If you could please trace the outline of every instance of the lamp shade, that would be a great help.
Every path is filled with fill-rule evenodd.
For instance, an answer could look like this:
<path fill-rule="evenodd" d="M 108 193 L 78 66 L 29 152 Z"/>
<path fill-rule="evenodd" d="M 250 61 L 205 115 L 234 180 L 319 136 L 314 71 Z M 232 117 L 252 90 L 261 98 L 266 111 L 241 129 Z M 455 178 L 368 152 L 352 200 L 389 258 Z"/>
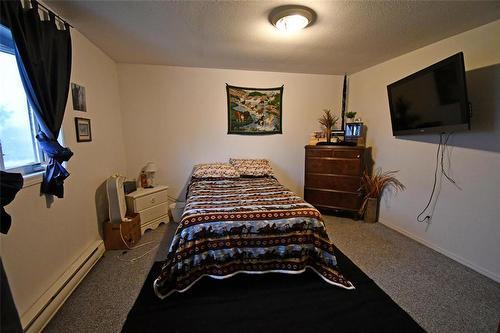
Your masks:
<path fill-rule="evenodd" d="M 157 168 L 156 164 L 153 162 L 148 162 L 145 168 L 144 169 L 145 172 L 157 172 L 158 169 Z"/>

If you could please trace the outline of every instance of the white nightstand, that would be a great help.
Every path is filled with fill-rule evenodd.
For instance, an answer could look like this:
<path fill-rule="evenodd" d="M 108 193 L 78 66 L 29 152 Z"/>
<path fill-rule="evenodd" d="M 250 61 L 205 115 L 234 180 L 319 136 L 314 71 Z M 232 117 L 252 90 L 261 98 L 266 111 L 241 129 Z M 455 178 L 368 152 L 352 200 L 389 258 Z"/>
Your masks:
<path fill-rule="evenodd" d="M 168 187 L 163 185 L 157 185 L 152 188 L 140 188 L 126 195 L 127 212 L 139 214 L 141 222 L 141 235 L 148 229 L 153 229 L 157 228 L 159 224 L 163 222 L 165 223 L 169 222 L 168 209 L 168 197 L 167 193 Z"/>

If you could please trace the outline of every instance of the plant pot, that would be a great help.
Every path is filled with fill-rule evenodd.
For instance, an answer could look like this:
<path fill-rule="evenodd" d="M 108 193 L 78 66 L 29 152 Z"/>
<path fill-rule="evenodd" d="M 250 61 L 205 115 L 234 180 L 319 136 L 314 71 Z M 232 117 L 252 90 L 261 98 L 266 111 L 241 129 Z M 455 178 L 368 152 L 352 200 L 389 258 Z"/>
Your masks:
<path fill-rule="evenodd" d="M 366 208 L 364 216 L 364 221 L 367 223 L 373 223 L 378 222 L 379 208 L 379 203 L 378 198 L 368 198 L 367 201 Z"/>
<path fill-rule="evenodd" d="M 327 129 L 325 130 L 326 142 L 328 143 L 332 142 L 331 141 L 332 130 L 331 129 Z"/>

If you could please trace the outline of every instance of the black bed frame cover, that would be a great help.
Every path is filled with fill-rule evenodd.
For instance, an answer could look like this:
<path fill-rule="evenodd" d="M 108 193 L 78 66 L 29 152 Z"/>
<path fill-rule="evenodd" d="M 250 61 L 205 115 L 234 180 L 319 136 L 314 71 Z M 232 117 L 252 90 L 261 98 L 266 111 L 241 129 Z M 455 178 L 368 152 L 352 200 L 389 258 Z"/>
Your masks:
<path fill-rule="evenodd" d="M 157 261 L 153 265 L 123 327 L 122 332 L 259 332 L 421 332 L 425 332 L 413 319 L 347 257 L 337 248 L 335 252 L 341 272 L 354 284 L 356 290 L 347 290 L 327 284 L 316 274 L 308 270 L 302 274 L 294 275 L 271 273 L 258 275 L 240 274 L 224 280 L 220 280 L 204 277 L 185 293 L 175 293 L 161 301 L 154 293 L 153 282 L 161 268 L 161 263 Z"/>

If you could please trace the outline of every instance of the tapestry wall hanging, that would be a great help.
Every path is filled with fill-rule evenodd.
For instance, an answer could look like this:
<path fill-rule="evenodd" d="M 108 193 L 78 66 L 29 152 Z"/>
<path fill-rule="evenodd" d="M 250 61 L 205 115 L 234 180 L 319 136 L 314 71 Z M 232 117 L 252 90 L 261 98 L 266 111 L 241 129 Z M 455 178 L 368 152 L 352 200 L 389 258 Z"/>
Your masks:
<path fill-rule="evenodd" d="M 283 86 L 275 88 L 248 88 L 232 86 L 226 84 L 228 111 L 228 134 L 257 135 L 282 134 L 282 104 Z"/>

